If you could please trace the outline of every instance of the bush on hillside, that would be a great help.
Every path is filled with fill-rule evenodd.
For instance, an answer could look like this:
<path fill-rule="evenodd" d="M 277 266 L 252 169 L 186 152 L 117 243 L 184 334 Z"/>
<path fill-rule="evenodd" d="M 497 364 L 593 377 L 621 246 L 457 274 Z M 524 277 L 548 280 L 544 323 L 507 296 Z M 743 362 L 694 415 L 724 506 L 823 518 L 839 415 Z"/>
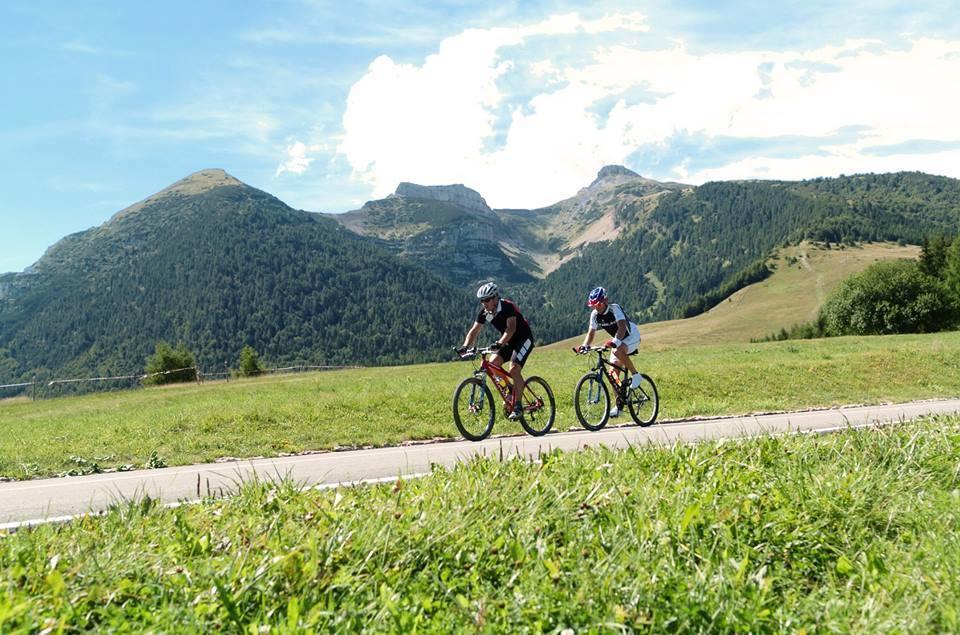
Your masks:
<path fill-rule="evenodd" d="M 146 359 L 144 384 L 151 385 L 182 382 L 195 381 L 197 376 L 194 356 L 181 341 L 174 350 L 166 341 L 159 341 L 156 345 L 154 354 Z"/>
<path fill-rule="evenodd" d="M 957 321 L 957 301 L 946 292 L 941 282 L 923 272 L 916 261 L 897 260 L 876 263 L 860 273 L 846 279 L 830 294 L 820 311 L 819 317 L 826 335 L 867 335 L 934 332 L 954 327 Z"/>
<path fill-rule="evenodd" d="M 258 352 L 250 345 L 245 345 L 240 354 L 239 358 L 237 375 L 243 377 L 257 376 L 263 373 L 265 369 L 260 361 Z"/>

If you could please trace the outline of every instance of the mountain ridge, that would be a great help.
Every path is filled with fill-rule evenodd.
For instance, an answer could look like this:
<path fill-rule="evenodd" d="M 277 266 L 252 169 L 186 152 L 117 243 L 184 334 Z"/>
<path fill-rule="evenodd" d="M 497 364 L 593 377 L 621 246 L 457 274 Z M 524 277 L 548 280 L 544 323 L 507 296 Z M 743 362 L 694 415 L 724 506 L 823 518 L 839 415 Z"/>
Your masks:
<path fill-rule="evenodd" d="M 440 359 L 461 337 L 476 308 L 472 295 L 476 279 L 497 279 L 507 296 L 519 301 L 539 343 L 561 340 L 583 330 L 583 295 L 596 284 L 605 285 L 636 320 L 645 321 L 699 313 L 732 292 L 767 275 L 763 264 L 776 247 L 804 239 L 828 243 L 882 240 L 917 244 L 933 232 L 956 234 L 960 226 L 960 181 L 918 173 L 897 173 L 799 181 L 715 182 L 697 186 L 654 181 L 622 169 L 609 169 L 574 197 L 536 210 L 491 210 L 435 198 L 391 196 L 339 217 L 292 209 L 274 196 L 238 181 L 223 171 L 201 170 L 120 211 L 100 226 L 62 238 L 27 271 L 0 275 L 0 371 L 18 377 L 64 372 L 125 372 L 140 365 L 156 340 L 185 341 L 206 367 L 232 361 L 245 343 L 273 362 L 352 363 L 400 363 Z M 352 231 L 349 222 L 364 226 L 365 232 Z"/>

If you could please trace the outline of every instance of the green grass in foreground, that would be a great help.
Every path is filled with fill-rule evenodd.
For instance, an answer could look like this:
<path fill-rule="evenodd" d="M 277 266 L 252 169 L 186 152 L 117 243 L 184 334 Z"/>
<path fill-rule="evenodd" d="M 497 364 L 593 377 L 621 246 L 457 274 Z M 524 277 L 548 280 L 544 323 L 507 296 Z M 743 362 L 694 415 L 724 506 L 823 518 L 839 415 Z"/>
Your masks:
<path fill-rule="evenodd" d="M 594 632 L 654 631 L 689 632 L 957 632 L 960 601 L 960 419 L 943 417 L 924 422 L 826 436 L 798 435 L 664 448 L 548 454 L 536 463 L 486 458 L 403 483 L 303 492 L 290 484 L 248 484 L 235 499 L 162 510 L 145 501 L 121 506 L 105 516 L 23 530 L 0 539 L 0 632 L 119 630 L 169 632 L 246 631 L 272 627 L 281 632 L 380 631 Z"/>
<path fill-rule="evenodd" d="M 468 362 L 362 369 L 100 394 L 48 400 L 0 402 L 0 476 L 19 479 L 104 468 L 143 467 L 154 453 L 170 466 L 210 461 L 223 457 L 267 456 L 342 446 L 389 445 L 413 439 L 457 437 L 450 406 L 454 387 L 473 370 Z M 639 353 L 637 366 L 654 377 L 661 393 L 661 419 L 734 414 L 960 395 L 960 332 L 925 335 L 849 338 L 752 344 L 729 344 Z M 545 376 L 556 394 L 558 412 L 555 429 L 579 427 L 570 401 L 576 381 L 594 360 L 563 350 L 536 349 L 524 373 Z M 499 414 L 494 434 L 522 434 L 521 427 Z"/>

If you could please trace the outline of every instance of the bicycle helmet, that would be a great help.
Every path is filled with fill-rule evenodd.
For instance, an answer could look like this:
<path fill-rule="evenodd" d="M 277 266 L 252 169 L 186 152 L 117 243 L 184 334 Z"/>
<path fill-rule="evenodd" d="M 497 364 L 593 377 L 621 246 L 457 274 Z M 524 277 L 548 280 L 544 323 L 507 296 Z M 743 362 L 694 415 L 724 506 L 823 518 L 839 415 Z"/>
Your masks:
<path fill-rule="evenodd" d="M 489 282 L 482 285 L 477 291 L 476 295 L 479 300 L 483 301 L 493 297 L 499 293 L 498 286 L 493 282 Z"/>
<path fill-rule="evenodd" d="M 606 290 L 602 287 L 595 287 L 590 293 L 588 299 L 587 306 L 594 309 L 606 301 Z"/>

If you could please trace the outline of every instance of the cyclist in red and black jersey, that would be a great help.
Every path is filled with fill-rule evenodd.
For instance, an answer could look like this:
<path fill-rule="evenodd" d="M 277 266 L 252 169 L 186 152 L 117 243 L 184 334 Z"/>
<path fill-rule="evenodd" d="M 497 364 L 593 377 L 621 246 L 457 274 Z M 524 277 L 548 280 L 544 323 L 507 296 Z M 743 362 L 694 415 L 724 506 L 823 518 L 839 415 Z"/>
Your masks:
<path fill-rule="evenodd" d="M 506 361 L 512 362 L 509 372 L 512 379 L 514 408 L 509 418 L 517 418 L 521 412 L 521 396 L 525 383 L 521 372 L 524 364 L 533 348 L 533 335 L 528 323 L 514 303 L 500 297 L 499 290 L 495 283 L 489 282 L 480 287 L 477 292 L 477 297 L 482 306 L 474 323 L 466 335 L 460 351 L 464 351 L 472 346 L 483 325 L 489 323 L 502 334 L 498 341 L 499 353 L 490 362 L 500 366 Z"/>

